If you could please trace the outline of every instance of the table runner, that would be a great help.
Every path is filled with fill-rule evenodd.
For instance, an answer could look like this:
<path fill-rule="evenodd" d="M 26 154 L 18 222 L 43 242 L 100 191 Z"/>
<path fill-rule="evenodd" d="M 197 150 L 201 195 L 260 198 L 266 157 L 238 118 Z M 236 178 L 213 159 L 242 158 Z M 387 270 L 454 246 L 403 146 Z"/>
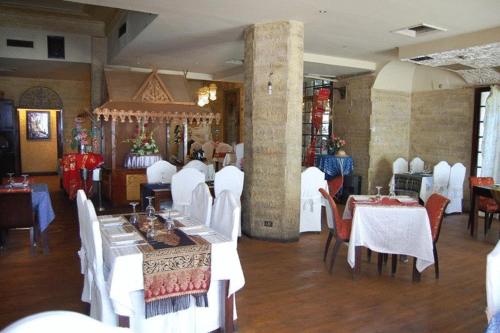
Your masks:
<path fill-rule="evenodd" d="M 143 255 L 144 294 L 146 318 L 179 311 L 189 308 L 191 303 L 191 296 L 195 299 L 196 307 L 208 307 L 207 293 L 210 286 L 211 262 L 211 244 L 199 237 L 187 235 L 179 229 L 169 231 L 165 230 L 162 217 L 157 217 L 152 227 L 145 216 L 140 215 L 138 230 L 149 244 L 137 246 Z M 155 228 L 155 236 L 148 238 L 148 232 L 151 228 Z"/>

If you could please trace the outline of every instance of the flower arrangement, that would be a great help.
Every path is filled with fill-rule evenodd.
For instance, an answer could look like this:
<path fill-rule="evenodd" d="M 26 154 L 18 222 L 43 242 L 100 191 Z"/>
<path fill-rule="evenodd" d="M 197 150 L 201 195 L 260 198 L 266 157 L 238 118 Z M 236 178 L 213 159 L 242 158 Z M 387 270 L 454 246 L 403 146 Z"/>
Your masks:
<path fill-rule="evenodd" d="M 85 121 L 83 117 L 79 116 L 75 118 L 75 126 L 71 132 L 71 140 L 70 145 L 73 150 L 78 150 L 82 153 L 94 151 L 98 151 L 99 146 L 98 141 L 98 129 L 94 126 L 90 129 L 86 128 L 82 126 Z"/>
<path fill-rule="evenodd" d="M 139 155 L 141 156 L 146 155 L 159 154 L 159 149 L 153 137 L 153 130 L 148 134 L 146 130 L 147 124 L 142 123 L 137 127 L 136 132 L 132 138 L 124 141 L 132 144 L 131 150 L 130 148 L 130 153 Z"/>
<path fill-rule="evenodd" d="M 328 151 L 329 154 L 333 154 L 337 153 L 340 149 L 346 145 L 346 141 L 333 133 L 332 134 L 327 143 L 327 147 Z"/>

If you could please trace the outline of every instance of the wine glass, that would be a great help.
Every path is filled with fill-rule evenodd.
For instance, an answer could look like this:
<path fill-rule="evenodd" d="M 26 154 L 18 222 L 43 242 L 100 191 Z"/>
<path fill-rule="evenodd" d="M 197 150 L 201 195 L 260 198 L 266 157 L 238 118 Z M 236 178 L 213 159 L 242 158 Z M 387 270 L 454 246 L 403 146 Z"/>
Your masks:
<path fill-rule="evenodd" d="M 139 218 L 136 212 L 136 206 L 140 203 L 136 202 L 131 202 L 130 205 L 132 206 L 133 212 L 131 216 L 129 221 L 131 224 L 136 225 L 138 224 Z"/>
<path fill-rule="evenodd" d="M 391 190 L 389 194 L 389 196 L 391 199 L 395 199 L 396 198 L 396 194 L 394 190 Z"/>
<path fill-rule="evenodd" d="M 14 183 L 14 178 L 13 180 L 14 173 L 7 173 L 8 177 L 9 175 L 8 184 L 10 188 L 12 188 Z"/>
<path fill-rule="evenodd" d="M 152 196 L 147 196 L 146 198 L 148 201 L 148 205 L 145 209 L 145 214 L 146 212 L 147 217 L 151 218 L 155 216 L 155 210 L 153 206 L 152 201 L 155 198 Z"/>
<path fill-rule="evenodd" d="M 24 187 L 28 187 L 29 185 L 29 181 L 28 179 L 29 175 L 27 174 L 23 174 L 22 177 L 24 178 L 23 181 L 23 185 Z"/>
<path fill-rule="evenodd" d="M 156 217 L 152 216 L 154 217 L 147 217 L 148 224 L 149 226 L 146 236 L 149 239 L 154 239 L 155 235 L 156 237 L 155 226 L 154 228 Z"/>
<path fill-rule="evenodd" d="M 378 200 L 382 199 L 381 198 L 381 189 L 384 187 L 380 186 L 376 186 L 377 191 L 376 198 Z"/>

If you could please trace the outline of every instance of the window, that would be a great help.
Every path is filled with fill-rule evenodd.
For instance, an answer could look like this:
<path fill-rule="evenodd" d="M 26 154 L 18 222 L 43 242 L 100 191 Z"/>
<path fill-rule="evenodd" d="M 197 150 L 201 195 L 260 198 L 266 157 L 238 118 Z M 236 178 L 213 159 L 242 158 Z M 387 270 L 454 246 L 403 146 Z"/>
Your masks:
<path fill-rule="evenodd" d="M 481 176 L 482 160 L 482 148 L 484 128 L 484 121 L 486 101 L 490 93 L 490 88 L 480 88 L 476 90 L 475 104 L 474 125 L 473 133 L 472 166 L 471 170 L 475 175 L 479 177 Z"/>

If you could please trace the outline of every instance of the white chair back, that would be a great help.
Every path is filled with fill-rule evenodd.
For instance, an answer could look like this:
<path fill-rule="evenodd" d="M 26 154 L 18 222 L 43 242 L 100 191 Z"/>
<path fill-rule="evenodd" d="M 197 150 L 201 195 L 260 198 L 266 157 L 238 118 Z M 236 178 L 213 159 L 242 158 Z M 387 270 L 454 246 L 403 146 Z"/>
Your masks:
<path fill-rule="evenodd" d="M 424 162 L 421 158 L 417 157 L 415 157 L 410 163 L 410 173 L 420 173 L 424 171 Z"/>
<path fill-rule="evenodd" d="M 176 166 L 164 160 L 161 160 L 156 162 L 147 168 L 146 172 L 147 176 L 147 183 L 171 183 L 171 179 L 173 175 L 177 172 Z"/>
<path fill-rule="evenodd" d="M 79 313 L 67 311 L 49 311 L 35 314 L 18 320 L 5 328 L 0 332 L 5 333 L 18 333 L 41 332 L 61 332 L 84 333 L 92 332 L 99 333 L 116 333 L 133 332 L 128 328 L 124 328 L 114 327 L 101 322 L 90 317 Z"/>
<path fill-rule="evenodd" d="M 208 165 L 198 160 L 192 160 L 186 164 L 183 168 L 193 168 L 197 170 L 202 173 L 205 177 L 205 179 L 207 179 L 208 173 Z"/>
<path fill-rule="evenodd" d="M 88 262 L 86 249 L 85 232 L 86 225 L 85 224 L 89 223 L 86 217 L 86 205 L 87 197 L 85 193 L 82 189 L 79 189 L 76 196 L 77 208 L 79 227 L 79 231 L 81 243 L 81 247 L 78 253 L 80 258 L 81 270 L 81 274 L 84 275 L 83 289 L 82 291 L 81 300 L 84 302 L 90 303 L 91 295 L 91 290 L 92 278 L 89 274 L 88 269 Z"/>
<path fill-rule="evenodd" d="M 207 161 L 210 162 L 212 161 L 214 153 L 215 145 L 213 141 L 207 141 L 202 145 L 202 149 L 204 153 L 204 155 Z"/>
<path fill-rule="evenodd" d="M 219 196 L 215 200 L 211 220 L 210 227 L 226 237 L 232 241 L 235 247 L 237 246 L 238 230 L 239 230 L 238 225 L 240 220 L 241 208 L 239 201 L 229 189 L 221 192 Z"/>
<path fill-rule="evenodd" d="M 500 272 L 500 241 L 498 241 L 496 246 L 493 251 L 489 253 L 487 257 L 486 278 L 487 309 L 488 320 L 492 318 L 491 317 L 500 311 L 500 278 L 499 280 Z"/>
<path fill-rule="evenodd" d="M 321 212 L 322 196 L 318 189 L 322 188 L 328 192 L 328 187 L 327 182 L 325 179 L 325 174 L 319 169 L 315 167 L 310 167 L 301 173 L 301 190 L 300 223 L 300 232 L 317 231 L 321 231 Z"/>
<path fill-rule="evenodd" d="M 462 213 L 463 186 L 466 170 L 465 166 L 461 163 L 455 163 L 450 170 L 450 175 L 449 182 L 447 190 L 448 197 L 450 200 L 445 212 L 448 214 L 453 213 Z"/>
<path fill-rule="evenodd" d="M 393 174 L 402 173 L 407 173 L 408 171 L 408 161 L 405 159 L 400 157 L 393 162 L 392 171 L 393 169 Z"/>
<path fill-rule="evenodd" d="M 215 152 L 218 153 L 228 153 L 233 152 L 233 150 L 232 146 L 226 143 L 220 142 L 222 143 L 217 144 L 216 149 L 215 147 Z"/>
<path fill-rule="evenodd" d="M 186 167 L 181 170 L 172 176 L 171 190 L 172 196 L 173 204 L 172 208 L 184 214 L 189 214 L 189 209 L 191 202 L 192 197 L 192 193 L 195 187 L 200 183 L 205 183 L 205 175 L 196 169 L 194 168 L 186 168 Z"/>
<path fill-rule="evenodd" d="M 215 197 L 218 197 L 221 192 L 225 190 L 230 190 L 235 196 L 239 201 L 243 190 L 244 182 L 244 173 L 235 166 L 226 166 L 219 171 L 215 174 L 214 189 Z"/>
<path fill-rule="evenodd" d="M 206 183 L 199 183 L 194 189 L 192 193 L 192 197 L 189 211 L 190 210 L 189 214 L 192 219 L 197 221 L 201 224 L 210 225 L 211 213 L 212 207 L 212 203 L 213 199 L 209 189 Z"/>
<path fill-rule="evenodd" d="M 235 165 L 236 163 L 236 157 L 234 153 L 226 153 L 224 157 L 223 163 L 223 167 L 229 166 L 231 165 Z"/>
<path fill-rule="evenodd" d="M 195 150 L 199 150 L 202 149 L 202 144 L 196 141 L 191 144 L 189 153 L 192 154 Z"/>
<path fill-rule="evenodd" d="M 447 197 L 447 192 L 450 175 L 451 168 L 449 164 L 445 161 L 441 161 L 436 165 L 434 166 L 433 173 L 433 192 L 439 193 Z"/>
<path fill-rule="evenodd" d="M 236 145 L 235 149 L 236 159 L 236 164 L 235 162 L 237 168 L 242 169 L 243 167 L 244 149 L 244 144 L 242 143 L 240 143 Z"/>

